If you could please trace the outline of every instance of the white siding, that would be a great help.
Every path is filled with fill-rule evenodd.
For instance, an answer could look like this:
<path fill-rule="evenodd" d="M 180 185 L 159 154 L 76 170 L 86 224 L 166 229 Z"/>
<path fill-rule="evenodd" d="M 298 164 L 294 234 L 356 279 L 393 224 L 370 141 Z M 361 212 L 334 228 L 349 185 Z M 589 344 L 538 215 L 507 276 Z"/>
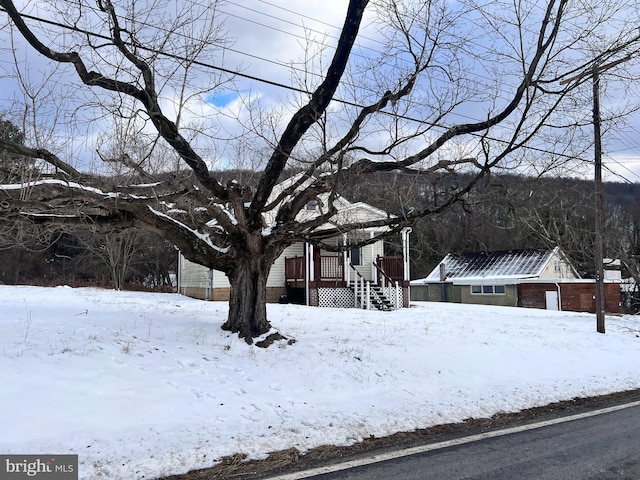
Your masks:
<path fill-rule="evenodd" d="M 354 266 L 357 272 L 366 280 L 373 280 L 374 276 L 374 270 L 373 263 L 379 255 L 384 255 L 384 241 L 379 241 L 372 244 L 361 247 L 362 255 L 362 265 L 356 265 Z M 329 252 L 322 250 L 321 255 L 344 255 L 341 253 L 337 254 L 334 252 Z M 333 243 L 336 245 L 343 244 L 343 238 L 336 238 Z M 347 264 L 344 268 L 350 268 Z"/>
<path fill-rule="evenodd" d="M 230 284 L 225 274 L 222 272 L 215 270 L 214 271 L 214 283 L 213 287 L 216 288 L 226 288 L 230 287 Z"/>
<path fill-rule="evenodd" d="M 208 268 L 191 262 L 180 255 L 180 279 L 179 283 L 181 288 L 209 288 Z M 280 287 L 284 285 L 285 277 L 285 257 L 300 256 L 304 254 L 304 247 L 302 243 L 298 243 L 287 248 L 279 258 L 273 264 L 267 283 L 267 287 Z M 213 288 L 228 288 L 230 285 L 226 275 L 222 272 L 214 270 L 213 275 Z"/>
<path fill-rule="evenodd" d="M 564 260 L 562 256 L 557 252 L 552 256 L 547 265 L 543 270 L 538 278 L 543 279 L 563 279 L 567 278 L 572 279 L 579 278 L 570 264 Z"/>
<path fill-rule="evenodd" d="M 356 270 L 367 280 L 373 280 L 374 276 L 374 268 L 373 264 L 378 256 L 384 254 L 383 250 L 384 246 L 382 241 L 373 244 L 362 247 L 363 261 L 361 266 L 356 266 Z"/>
<path fill-rule="evenodd" d="M 187 260 L 180 254 L 179 257 L 180 269 L 179 287 L 209 288 L 209 279 L 208 275 L 209 269 L 203 266 L 191 262 Z"/>

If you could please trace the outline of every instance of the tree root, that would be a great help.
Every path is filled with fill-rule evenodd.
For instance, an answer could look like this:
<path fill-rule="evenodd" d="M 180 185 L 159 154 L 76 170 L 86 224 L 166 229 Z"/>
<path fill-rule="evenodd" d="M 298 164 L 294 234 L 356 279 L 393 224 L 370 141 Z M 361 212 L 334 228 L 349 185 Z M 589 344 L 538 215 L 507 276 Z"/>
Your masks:
<path fill-rule="evenodd" d="M 290 345 L 295 344 L 296 340 L 292 338 L 288 338 L 277 332 L 268 335 L 264 340 L 258 341 L 255 345 L 261 348 L 267 348 L 273 344 L 274 342 L 283 340 L 287 341 L 287 344 Z"/>

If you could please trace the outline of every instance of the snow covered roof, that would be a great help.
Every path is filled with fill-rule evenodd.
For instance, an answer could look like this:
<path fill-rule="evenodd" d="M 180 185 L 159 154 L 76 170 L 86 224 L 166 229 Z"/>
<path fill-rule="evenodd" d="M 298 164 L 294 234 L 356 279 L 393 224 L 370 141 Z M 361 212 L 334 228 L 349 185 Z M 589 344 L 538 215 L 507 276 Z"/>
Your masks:
<path fill-rule="evenodd" d="M 340 195 L 336 195 L 333 199 L 333 206 L 337 208 L 337 212 L 329 222 L 315 230 L 320 231 L 328 229 L 333 229 L 337 225 L 360 223 L 379 220 L 384 220 L 389 218 L 389 214 L 364 202 L 357 202 L 353 203 Z M 308 207 L 300 211 L 295 219 L 298 221 L 309 221 L 326 212 L 329 203 L 330 193 L 322 193 L 309 203 Z M 303 174 L 298 174 L 286 179 L 274 187 L 269 199 L 269 201 L 273 201 L 285 190 L 297 182 L 302 178 Z M 307 179 L 293 192 L 289 196 L 284 198 L 283 201 L 289 201 L 295 194 L 309 186 L 316 179 L 312 177 Z M 275 209 L 270 212 L 266 212 L 265 218 L 268 223 L 272 222 L 275 216 Z M 383 230 L 387 227 L 378 227 L 373 230 Z"/>
<path fill-rule="evenodd" d="M 421 283 L 440 282 L 440 265 L 445 265 L 446 281 L 454 281 L 462 279 L 467 281 L 489 279 L 500 279 L 505 280 L 509 279 L 538 278 L 559 248 L 548 250 L 541 250 L 531 249 L 485 252 L 453 253 L 448 254 L 440 263 Z"/>

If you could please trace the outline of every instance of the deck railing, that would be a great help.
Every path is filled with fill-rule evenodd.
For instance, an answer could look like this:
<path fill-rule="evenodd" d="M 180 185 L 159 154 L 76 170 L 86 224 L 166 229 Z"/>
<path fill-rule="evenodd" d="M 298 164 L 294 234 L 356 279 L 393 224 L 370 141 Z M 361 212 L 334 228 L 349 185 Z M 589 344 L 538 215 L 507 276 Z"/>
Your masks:
<path fill-rule="evenodd" d="M 333 255 L 331 256 L 320 256 L 320 271 L 319 280 L 344 280 L 344 260 L 342 255 Z"/>
<path fill-rule="evenodd" d="M 344 280 L 344 261 L 343 256 L 338 255 L 319 256 L 319 263 L 316 264 L 314 279 L 317 281 L 321 280 L 326 281 Z M 305 256 L 297 256 L 285 258 L 285 276 L 287 281 L 297 281 L 306 279 Z"/>
<path fill-rule="evenodd" d="M 350 267 L 353 272 L 352 275 L 352 281 L 351 285 L 354 293 L 354 308 L 371 309 L 371 288 L 370 281 L 365 280 L 352 263 Z"/>
<path fill-rule="evenodd" d="M 402 307 L 402 290 L 398 280 L 390 277 L 385 271 L 380 264 L 376 262 L 374 265 L 377 275 L 377 283 L 383 293 L 392 303 L 395 309 Z"/>
<path fill-rule="evenodd" d="M 404 281 L 404 259 L 400 256 L 378 256 L 375 263 L 377 270 L 384 272 L 385 276 L 392 280 L 400 282 Z"/>
<path fill-rule="evenodd" d="M 384 295 L 390 301 L 393 308 L 401 308 L 403 303 L 402 281 L 403 275 L 403 266 L 402 257 L 385 257 L 379 256 L 373 264 L 377 281 L 372 282 L 364 278 L 353 265 L 349 263 L 350 273 L 345 272 L 344 255 L 323 255 L 316 259 L 314 279 L 315 282 L 323 282 L 326 287 L 334 282 L 349 286 L 353 289 L 356 308 L 370 309 L 373 307 L 372 300 L 381 301 L 380 295 Z M 287 282 L 299 282 L 306 280 L 306 258 L 302 256 L 285 258 L 285 274 Z"/>
<path fill-rule="evenodd" d="M 285 276 L 287 281 L 294 281 L 305 280 L 306 277 L 305 258 L 304 256 L 296 256 L 294 257 L 285 258 Z"/>

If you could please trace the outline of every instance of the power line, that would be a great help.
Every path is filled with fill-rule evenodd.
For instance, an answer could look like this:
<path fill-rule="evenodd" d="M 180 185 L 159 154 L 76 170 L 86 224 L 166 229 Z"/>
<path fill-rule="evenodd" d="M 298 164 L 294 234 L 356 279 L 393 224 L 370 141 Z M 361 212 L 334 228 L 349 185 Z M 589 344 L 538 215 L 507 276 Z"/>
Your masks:
<path fill-rule="evenodd" d="M 210 63 L 188 59 L 192 63 L 202 67 L 216 70 L 231 75 L 266 84 L 298 93 L 306 95 L 311 95 L 311 91 L 255 75 L 251 75 L 223 67 Z M 51 20 L 27 14 L 20 14 L 25 18 L 60 28 L 91 36 L 104 40 L 112 40 L 108 36 L 80 28 L 76 26 L 70 26 Z M 529 145 L 524 145 L 521 147 L 534 152 L 553 155 L 570 160 L 575 160 L 585 162 L 591 162 L 587 160 Z M 446 126 L 437 124 L 405 115 L 401 115 L 388 112 L 379 112 L 381 113 L 412 122 L 429 125 L 438 128 L 447 128 Z M 185 57 L 142 45 L 137 45 L 136 47 L 147 51 L 173 59 L 181 61 L 187 60 Z M 338 98 L 332 99 L 336 102 L 362 109 L 364 106 L 351 101 Z M 471 136 L 480 137 L 502 143 L 508 143 L 508 141 L 494 137 L 472 133 Z M 461 118 L 465 118 L 476 123 L 478 120 L 463 114 L 458 114 Z M 255 58 L 277 64 L 279 63 L 260 57 Z M 7 11 L 1 8 L 0 11 Z M 291 34 L 288 31 L 283 33 Z"/>
<path fill-rule="evenodd" d="M 274 19 L 298 28 L 304 28 L 313 33 L 324 35 L 334 40 L 338 40 L 339 37 L 328 32 L 322 32 L 316 29 L 304 27 L 292 21 L 246 6 L 230 0 L 226 0 L 225 4 L 232 5 L 242 9 L 247 10 L 266 17 Z M 262 3 L 283 11 L 290 13 L 313 22 L 330 28 L 333 30 L 340 30 L 339 26 L 330 23 L 275 4 L 264 0 L 257 0 Z M 305 40 L 306 37 L 284 30 L 279 30 L 267 24 L 259 24 L 267 28 L 274 29 L 291 36 Z M 384 45 L 381 41 L 375 38 L 361 34 L 359 37 L 382 46 Z M 232 14 L 222 8 L 222 11 L 226 14 L 245 21 L 252 21 L 238 15 Z M 370 47 L 359 45 L 359 47 L 378 53 L 380 52 Z"/>
<path fill-rule="evenodd" d="M 248 57 L 278 66 L 285 67 L 291 71 L 296 71 L 322 79 L 320 74 L 310 72 L 286 63 L 277 61 L 221 45 L 222 50 L 232 52 L 239 55 Z M 335 30 L 340 30 L 338 26 L 311 16 L 289 9 L 265 0 L 256 0 L 264 4 L 285 12 L 291 13 L 295 15 L 329 27 Z M 268 29 L 300 39 L 307 40 L 304 36 L 298 35 L 286 30 L 279 29 L 265 23 L 258 22 L 230 13 L 223 8 L 217 10 L 226 15 L 234 17 L 243 21 L 252 22 Z M 280 21 L 293 26 L 303 28 L 301 25 L 278 16 L 266 13 L 229 0 L 224 3 L 250 11 L 262 16 Z M 259 81 L 296 91 L 295 87 L 270 80 L 246 75 L 228 68 L 227 72 L 236 72 L 237 76 Z M 195 37 L 179 32 L 173 32 L 159 24 L 151 25 L 145 22 L 140 22 L 141 25 L 163 31 L 168 34 L 175 34 L 195 42 Z M 465 37 L 456 36 L 452 34 L 452 38 L 457 38 L 463 44 L 470 44 L 477 49 L 486 49 L 485 45 Z M 314 29 L 307 29 L 312 32 L 325 35 L 332 39 L 336 39 L 339 37 Z M 359 34 L 359 37 L 378 44 L 383 45 L 378 39 Z M 493 82 L 494 79 L 475 72 L 474 77 Z M 193 0 L 193 4 L 208 9 L 208 5 Z M 365 46 L 359 47 L 380 54 L 378 50 Z M 63 28 L 74 28 L 53 22 L 54 24 Z M 459 115 L 475 122 L 479 121 L 468 116 Z M 495 97 L 504 100 L 509 100 L 497 93 Z M 541 6 L 535 5 L 536 10 L 545 11 Z M 354 51 L 353 56 L 366 57 Z M 42 21 L 47 21 L 37 17 L 30 18 Z M 345 81 L 344 85 L 356 86 Z M 221 71 L 222 67 L 211 66 Z M 532 30 L 528 30 L 533 35 L 537 34 Z M 305 89 L 297 89 L 302 93 Z M 362 84 L 357 87 L 363 88 Z M 374 94 L 378 92 L 370 91 Z M 520 27 L 524 29 L 525 25 Z"/>
<path fill-rule="evenodd" d="M 255 75 L 251 75 L 210 63 L 189 59 L 182 56 L 147 46 L 143 45 L 136 45 L 136 48 L 177 60 L 181 61 L 185 61 L 189 60 L 191 63 L 202 67 L 220 71 L 227 74 L 251 80 L 303 94 L 310 96 L 313 93 L 305 89 L 286 84 Z M 85 35 L 104 40 L 111 41 L 112 39 L 106 35 L 80 28 L 76 26 L 69 26 L 56 21 L 43 18 L 28 14 L 19 14 L 25 18 Z M 406 116 L 381 112 L 395 117 L 413 122 L 430 124 L 430 122 Z M 334 97 L 333 101 L 358 108 L 364 108 L 364 106 L 350 101 Z M 462 117 L 477 122 L 478 120 L 462 114 L 457 114 Z M 277 64 L 279 63 L 259 57 L 255 58 Z M 445 128 L 443 126 L 431 123 L 435 127 Z M 0 7 L 0 11 L 7 11 Z M 194 39 L 187 36 L 186 38 Z"/>
<path fill-rule="evenodd" d="M 321 75 L 292 65 L 266 58 L 244 51 L 225 46 L 219 46 L 224 51 L 228 51 L 241 56 L 245 56 L 260 61 L 282 67 L 286 67 L 290 71 L 294 71 L 322 79 Z M 298 35 L 286 30 L 279 29 L 268 24 L 253 21 L 228 12 L 223 9 L 218 9 L 222 13 L 237 18 L 243 21 L 250 22 L 263 27 L 298 39 L 307 40 L 304 36 Z M 270 5 L 283 11 L 290 12 L 313 21 L 339 30 L 339 27 L 307 15 L 296 12 L 263 0 L 258 0 L 265 4 Z M 196 41 L 195 37 L 179 32 L 171 31 L 160 24 L 149 24 L 143 21 L 141 25 L 171 34 L 180 36 L 192 41 Z M 235 2 L 229 1 L 228 3 L 286 23 L 298 27 L 302 27 L 295 23 L 274 15 L 269 15 L 241 5 Z M 485 49 L 485 46 L 468 38 L 452 35 L 452 38 L 458 39 L 461 44 L 471 44 L 477 49 Z M 83 33 L 87 32 L 55 22 L 37 17 L 25 15 L 23 17 L 45 22 L 49 22 L 54 25 Z M 228 69 L 227 72 L 237 72 L 237 76 L 260 81 L 257 77 L 253 77 L 240 73 L 235 70 Z M 287 87 L 283 82 L 268 81 L 263 78 L 263 82 L 276 86 Z M 375 43 L 383 45 L 379 40 L 361 34 L 360 37 Z M 381 56 L 381 51 L 365 46 L 359 46 L 359 48 L 369 50 Z M 493 79 L 476 72 L 475 77 L 484 80 L 493 81 Z M 353 87 L 366 88 L 362 85 L 355 85 L 344 80 L 345 85 Z M 367 58 L 354 50 L 351 54 L 356 57 Z M 505 101 L 511 100 L 496 93 L 495 97 Z M 207 8 L 207 6 L 194 0 L 192 4 Z M 312 33 L 325 34 L 317 30 L 309 29 Z M 470 117 L 460 115 L 477 123 L 478 120 Z M 329 38 L 337 40 L 337 36 L 328 34 Z M 220 71 L 223 67 L 212 66 Z M 382 62 L 381 67 L 390 64 Z M 100 34 L 88 32 L 95 36 Z M 374 94 L 379 94 L 379 92 L 370 91 Z M 148 51 L 158 52 L 149 48 Z M 177 55 L 173 58 L 182 58 Z M 402 58 L 400 62 L 406 62 Z M 291 90 L 296 90 L 292 86 Z"/>

